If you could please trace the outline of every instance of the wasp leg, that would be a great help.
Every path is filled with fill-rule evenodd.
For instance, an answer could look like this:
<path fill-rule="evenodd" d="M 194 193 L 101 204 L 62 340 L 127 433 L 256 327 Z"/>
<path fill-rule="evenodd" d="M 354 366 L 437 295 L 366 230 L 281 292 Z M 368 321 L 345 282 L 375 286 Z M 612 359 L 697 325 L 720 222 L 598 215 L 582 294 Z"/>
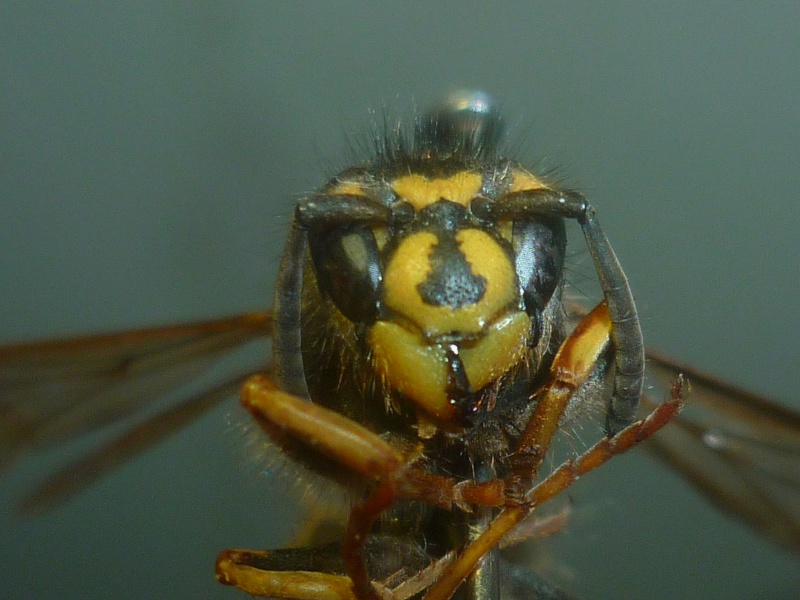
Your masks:
<path fill-rule="evenodd" d="M 377 481 L 396 471 L 406 462 L 403 455 L 380 437 L 358 423 L 334 411 L 280 390 L 270 378 L 264 375 L 254 375 L 244 384 L 242 392 L 242 404 L 268 433 L 274 433 L 277 429 L 280 435 L 287 436 L 330 458 L 372 481 Z"/>
<path fill-rule="evenodd" d="M 604 301 L 586 316 L 562 345 L 551 366 L 551 380 L 539 397 L 537 406 L 516 451 L 512 474 L 506 481 L 507 494 L 532 481 L 558 427 L 563 412 L 572 396 L 588 381 L 608 347 L 613 326 Z M 656 408 L 646 419 L 628 427 L 615 436 L 605 438 L 581 456 L 564 464 L 519 499 L 518 504 L 507 506 L 480 536 L 473 542 L 429 591 L 426 600 L 443 600 L 449 598 L 482 557 L 493 548 L 537 506 L 560 493 L 580 476 L 599 466 L 615 455 L 626 451 L 665 425 L 678 412 L 685 393 L 685 385 L 682 379 L 673 387 L 671 399 Z"/>
<path fill-rule="evenodd" d="M 242 389 L 242 403 L 265 430 L 287 436 L 308 446 L 372 481 L 386 480 L 399 471 L 406 461 L 401 453 L 368 429 L 340 414 L 282 391 L 267 376 L 257 375 L 248 380 Z M 350 578 L 346 578 L 349 594 L 356 593 L 359 598 L 377 598 L 368 574 L 363 552 L 364 542 L 374 520 L 396 500 L 394 483 L 386 483 L 379 488 L 379 492 L 353 508 L 342 548 L 342 555 Z M 329 582 L 337 595 L 341 581 L 336 579 Z M 224 577 L 231 564 L 226 562 L 222 568 Z M 251 579 L 244 576 L 242 583 L 249 586 Z M 265 584 L 271 585 L 267 577 Z M 315 585 L 322 582 L 315 580 Z"/>
<path fill-rule="evenodd" d="M 345 575 L 330 574 L 317 571 L 289 570 L 277 570 L 267 566 L 272 553 L 249 550 L 225 550 L 218 556 L 216 566 L 216 577 L 221 583 L 234 586 L 243 591 L 255 596 L 278 598 L 288 600 L 356 600 L 350 578 Z"/>
<path fill-rule="evenodd" d="M 494 547 L 528 515 L 534 508 L 562 492 L 580 477 L 600 466 L 614 456 L 625 452 L 654 434 L 673 419 L 680 410 L 688 390 L 688 384 L 681 375 L 671 388 L 670 397 L 651 412 L 646 418 L 631 425 L 612 437 L 606 437 L 580 456 L 563 464 L 528 492 L 519 504 L 505 507 L 481 535 L 461 553 L 452 565 L 425 595 L 424 600 L 448 600 L 466 576 L 472 571 L 483 556 Z"/>
<path fill-rule="evenodd" d="M 370 576 L 364 547 L 373 523 L 398 497 L 412 498 L 450 510 L 459 496 L 455 479 L 430 474 L 411 466 L 407 457 L 370 430 L 338 413 L 283 391 L 267 375 L 255 375 L 246 381 L 242 391 L 242 403 L 264 430 L 277 439 L 285 438 L 301 443 L 379 485 L 365 501 L 356 504 L 352 509 L 341 548 L 341 555 L 352 593 L 362 599 L 377 598 L 378 594 Z M 218 576 L 221 581 L 249 590 L 264 588 L 273 589 L 268 575 L 263 582 L 253 574 L 252 565 L 239 563 L 249 555 L 240 550 L 231 555 L 223 553 L 218 562 Z M 502 506 L 504 502 L 503 481 L 496 481 L 495 485 L 464 496 L 468 503 Z M 338 589 L 341 580 L 329 580 L 331 589 Z M 313 578 L 314 584 L 322 584 L 323 578 Z M 291 584 L 296 585 L 289 575 L 283 575 Z M 308 581 L 305 575 L 300 581 Z"/>
<path fill-rule="evenodd" d="M 220 555 L 217 561 L 217 579 L 223 583 L 234 586 L 253 595 L 294 600 L 356 600 L 350 577 L 346 575 L 338 544 L 325 544 L 318 546 L 267 551 L 227 550 Z M 369 538 L 364 546 L 370 569 L 376 576 L 375 587 L 381 597 L 402 600 L 429 586 L 435 575 L 448 563 L 444 558 L 435 561 L 415 544 L 389 536 L 376 535 Z"/>
<path fill-rule="evenodd" d="M 584 386 L 595 371 L 608 347 L 612 328 L 612 324 L 606 302 L 601 302 L 582 320 L 559 349 L 550 368 L 550 381 L 539 394 L 537 405 L 526 430 L 517 447 L 515 454 L 528 458 L 514 468 L 528 470 L 515 473 L 523 478 L 531 478 L 543 459 L 557 430 L 565 408 L 574 394 Z"/>
<path fill-rule="evenodd" d="M 359 598 L 376 598 L 377 594 L 369 576 L 364 551 L 365 541 L 376 518 L 401 495 L 414 495 L 448 508 L 452 506 L 454 483 L 451 479 L 432 476 L 406 466 L 409 459 L 377 435 L 358 423 L 336 412 L 280 390 L 270 377 L 256 374 L 246 382 L 242 391 L 242 402 L 260 426 L 277 439 L 287 438 L 299 442 L 369 480 L 379 484 L 377 489 L 369 498 L 352 509 L 341 551 L 349 593 Z M 260 554 L 237 551 L 233 554 L 223 553 L 218 562 L 218 576 L 220 580 L 247 589 L 272 589 L 271 575 L 253 574 L 252 565 L 242 562 L 243 557 L 259 558 Z M 334 597 L 338 597 L 341 580 L 324 577 L 312 577 L 313 585 L 329 586 Z M 294 574 L 288 571 L 279 578 L 295 585 Z M 300 580 L 305 586 L 309 575 L 305 575 Z M 407 472 L 416 473 L 405 478 Z M 436 490 L 442 490 L 438 497 Z"/>
<path fill-rule="evenodd" d="M 468 504 L 507 504 L 506 500 L 500 501 L 496 494 L 502 494 L 507 498 L 522 498 L 535 479 L 537 470 L 545 456 L 567 405 L 576 392 L 585 384 L 596 370 L 609 344 L 612 325 L 606 303 L 602 302 L 583 318 L 560 348 L 550 368 L 550 381 L 537 395 L 537 405 L 511 459 L 511 473 L 498 489 L 497 480 L 484 483 L 465 482 L 459 485 L 459 492 Z"/>

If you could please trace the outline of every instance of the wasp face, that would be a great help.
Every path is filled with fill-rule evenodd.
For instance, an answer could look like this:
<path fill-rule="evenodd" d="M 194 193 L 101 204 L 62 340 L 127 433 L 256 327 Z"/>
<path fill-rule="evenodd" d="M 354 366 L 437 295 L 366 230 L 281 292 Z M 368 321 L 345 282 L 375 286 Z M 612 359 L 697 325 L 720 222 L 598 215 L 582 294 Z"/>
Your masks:
<path fill-rule="evenodd" d="M 521 367 L 536 370 L 551 341 L 552 322 L 557 313 L 565 248 L 564 221 L 554 218 L 521 219 L 492 217 L 491 207 L 515 192 L 546 189 L 545 184 L 510 161 L 499 158 L 484 136 L 496 136 L 496 127 L 470 113 L 472 126 L 456 125 L 454 116 L 439 114 L 422 123 L 405 154 L 338 176 L 327 188 L 299 205 L 298 221 L 307 229 L 313 277 L 306 276 L 304 286 L 319 294 L 306 310 L 324 313 L 326 323 L 337 323 L 334 335 L 357 339 L 348 346 L 367 357 L 361 364 L 378 383 L 387 406 L 401 413 L 413 408 L 421 437 L 433 435 L 437 427 L 458 428 L 468 424 L 470 415 L 490 409 L 503 398 L 504 382 Z M 328 302 L 334 314 L 319 307 Z"/>

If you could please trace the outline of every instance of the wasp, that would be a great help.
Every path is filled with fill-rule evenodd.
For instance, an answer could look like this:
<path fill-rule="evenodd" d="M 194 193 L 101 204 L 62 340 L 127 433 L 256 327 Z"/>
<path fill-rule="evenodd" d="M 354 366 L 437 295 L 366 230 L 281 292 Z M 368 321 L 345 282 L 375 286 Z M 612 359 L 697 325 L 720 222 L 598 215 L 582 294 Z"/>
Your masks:
<path fill-rule="evenodd" d="M 535 510 L 587 473 L 666 428 L 658 443 L 661 454 L 699 482 L 721 504 L 738 512 L 786 546 L 800 548 L 800 515 L 766 494 L 755 478 L 744 493 L 700 462 L 683 460 L 680 448 L 695 440 L 694 456 L 713 451 L 732 472 L 766 440 L 783 434 L 771 450 L 796 456 L 800 443 L 800 416 L 653 354 L 649 368 L 666 382 L 667 399 L 653 403 L 643 389 L 646 358 L 637 312 L 627 278 L 586 197 L 534 174 L 501 152 L 502 118 L 485 94 L 460 93 L 428 112 L 377 134 L 371 159 L 343 171 L 297 204 L 280 265 L 272 311 L 195 324 L 0 348 L 0 435 L 8 458 L 50 442 L 86 433 L 138 410 L 203 369 L 208 362 L 255 338 L 271 338 L 273 359 L 262 373 L 234 378 L 153 417 L 45 483 L 26 502 L 31 509 L 55 503 L 240 390 L 243 405 L 273 445 L 302 477 L 341 490 L 348 514 L 334 541 L 328 540 L 323 516 L 297 547 L 274 550 L 225 550 L 217 558 L 217 579 L 253 595 L 291 599 L 463 598 L 469 600 L 566 597 L 530 571 L 510 566 L 500 555 L 500 546 L 536 534 Z M 565 290 L 566 222 L 579 224 L 604 297 L 591 311 L 575 306 Z M 597 443 L 548 469 L 546 460 L 564 423 L 590 411 L 603 414 Z M 688 390 L 687 375 L 700 399 L 720 420 L 678 419 Z M 765 460 L 747 470 L 770 479 Z M 780 531 L 771 531 L 777 513 L 786 520 Z M 800 490 L 796 478 L 783 486 Z"/>

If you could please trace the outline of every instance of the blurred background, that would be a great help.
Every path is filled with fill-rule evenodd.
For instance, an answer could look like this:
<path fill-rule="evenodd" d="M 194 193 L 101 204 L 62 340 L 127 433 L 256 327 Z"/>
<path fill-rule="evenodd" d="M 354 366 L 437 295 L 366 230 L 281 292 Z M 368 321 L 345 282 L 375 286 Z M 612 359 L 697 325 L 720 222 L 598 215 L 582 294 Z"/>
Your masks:
<path fill-rule="evenodd" d="M 268 306 L 279 253 L 294 201 L 345 164 L 348 134 L 366 131 L 376 109 L 405 112 L 461 87 L 484 89 L 500 101 L 514 138 L 524 139 L 522 160 L 564 172 L 569 184 L 588 193 L 633 285 L 648 344 L 748 388 L 800 408 L 798 366 L 800 130 L 798 62 L 800 58 L 800 8 L 797 3 L 481 2 L 330 3 L 197 1 L 189 3 L 5 2 L 0 10 L 0 287 L 0 340 L 10 342 L 208 318 Z M 281 511 L 293 503 L 281 482 L 254 468 L 238 425 L 246 419 L 233 400 L 51 514 L 33 520 L 14 517 L 13 502 L 44 473 L 77 449 L 25 460 L 0 485 L 0 578 L 4 598 L 238 598 L 242 594 L 215 583 L 212 563 L 225 547 L 274 547 L 286 541 L 296 524 Z M 574 489 L 574 522 L 562 536 L 545 544 L 544 572 L 583 598 L 794 598 L 800 586 L 799 562 L 725 517 L 645 453 L 637 450 L 586 478 Z M 574 239 L 572 249 L 581 256 L 582 240 Z"/>

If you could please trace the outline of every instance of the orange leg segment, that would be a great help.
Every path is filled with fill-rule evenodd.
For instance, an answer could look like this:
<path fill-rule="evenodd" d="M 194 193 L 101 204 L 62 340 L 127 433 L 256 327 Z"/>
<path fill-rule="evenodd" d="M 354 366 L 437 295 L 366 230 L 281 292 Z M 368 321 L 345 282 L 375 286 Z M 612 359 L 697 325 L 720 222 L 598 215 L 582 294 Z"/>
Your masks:
<path fill-rule="evenodd" d="M 356 600 L 350 578 L 346 576 L 319 572 L 301 571 L 270 571 L 258 565 L 259 560 L 267 557 L 269 553 L 249 550 L 226 550 L 217 558 L 216 571 L 218 581 L 227 585 L 231 585 L 251 595 L 292 600 Z"/>
<path fill-rule="evenodd" d="M 600 466 L 612 457 L 625 452 L 654 434 L 675 417 L 680 410 L 688 390 L 688 383 L 680 376 L 671 389 L 670 398 L 658 406 L 646 418 L 631 425 L 611 438 L 606 437 L 580 456 L 563 464 L 527 493 L 523 503 L 505 508 L 476 540 L 461 553 L 437 582 L 429 588 L 423 600 L 448 600 L 462 582 L 471 572 L 483 556 L 500 542 L 504 536 L 525 519 L 535 507 L 558 495 L 583 475 Z"/>
<path fill-rule="evenodd" d="M 379 479 L 397 470 L 405 461 L 401 453 L 374 433 L 347 417 L 314 403 L 281 391 L 268 376 L 256 375 L 246 381 L 242 391 L 242 404 L 260 424 L 265 424 L 268 432 L 271 427 L 278 427 L 285 433 L 369 479 Z"/>

